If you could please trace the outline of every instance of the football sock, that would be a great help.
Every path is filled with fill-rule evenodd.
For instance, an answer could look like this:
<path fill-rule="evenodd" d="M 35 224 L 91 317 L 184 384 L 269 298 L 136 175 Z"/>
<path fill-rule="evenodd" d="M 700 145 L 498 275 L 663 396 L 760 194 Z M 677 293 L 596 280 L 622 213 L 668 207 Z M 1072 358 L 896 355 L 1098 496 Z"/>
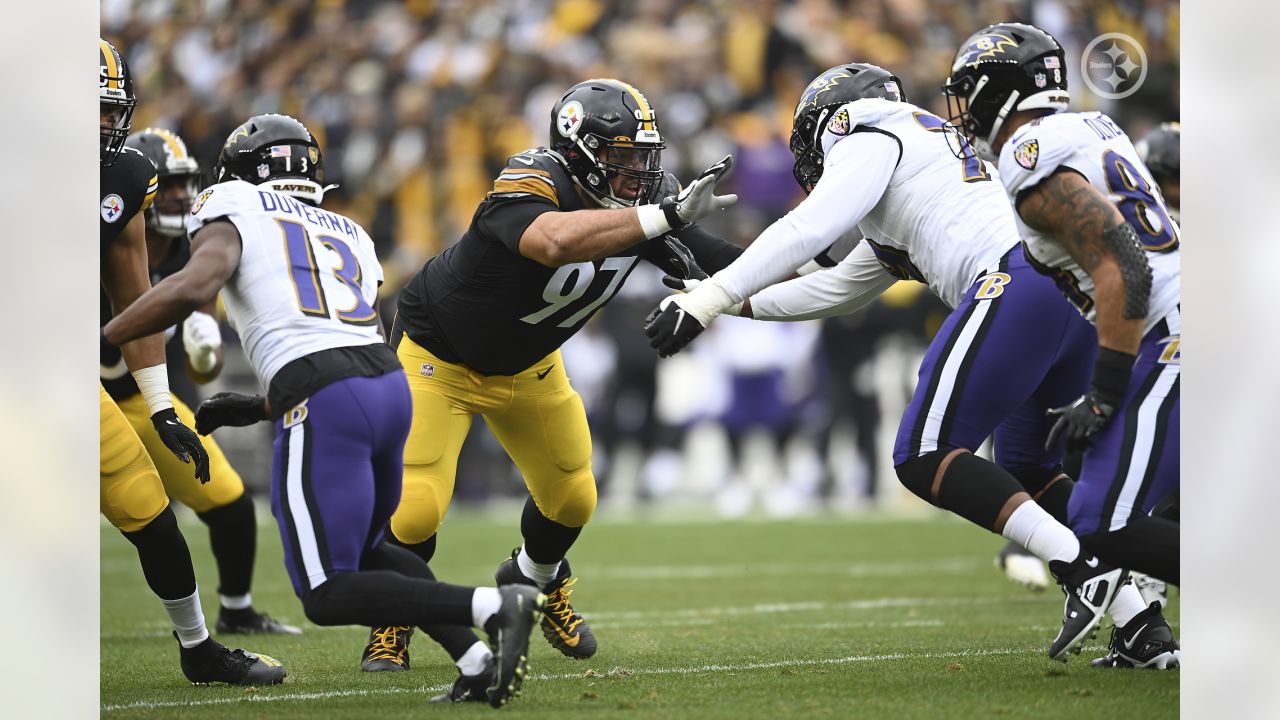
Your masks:
<path fill-rule="evenodd" d="M 1014 470 L 1010 473 L 1021 483 L 1031 497 L 1056 520 L 1063 525 L 1068 524 L 1068 513 L 1067 504 L 1075 482 L 1063 472 L 1061 464 L 1048 468 L 1035 468 Z"/>
<path fill-rule="evenodd" d="M 246 593 L 242 595 L 234 596 L 224 595 L 220 593 L 219 596 L 221 608 L 232 610 L 245 610 L 251 608 L 252 604 L 252 599 L 250 594 Z"/>
<path fill-rule="evenodd" d="M 530 496 L 526 501 L 521 520 L 521 532 L 524 539 L 524 549 L 534 562 L 544 564 L 552 564 L 562 560 L 581 532 L 581 527 L 573 528 L 557 523 L 543 515 Z"/>
<path fill-rule="evenodd" d="M 475 588 L 471 602 L 471 624 L 476 627 L 483 627 L 485 622 L 493 616 L 501 608 L 502 600 L 498 588 L 488 587 Z"/>
<path fill-rule="evenodd" d="M 302 599 L 304 610 L 309 620 L 318 625 L 358 625 L 367 627 L 406 626 L 426 627 L 438 624 L 471 626 L 473 621 L 472 610 L 474 588 L 460 586 L 411 577 L 396 572 L 379 570 L 334 573 L 321 585 L 305 593 Z"/>
<path fill-rule="evenodd" d="M 455 663 L 462 675 L 474 676 L 483 671 L 488 661 L 492 656 L 492 652 L 484 643 L 477 640 Z"/>
<path fill-rule="evenodd" d="M 414 553 L 402 546 L 385 541 L 383 544 L 366 553 L 362 559 L 362 568 L 369 570 L 387 570 L 411 577 L 435 581 L 435 577 L 429 566 Z M 458 661 L 476 644 L 480 642 L 470 626 L 453 624 L 432 624 L 420 628 L 430 637 L 444 648 L 453 660 Z M 430 543 L 434 546 L 434 536 Z"/>
<path fill-rule="evenodd" d="M 1128 581 L 1119 590 L 1108 612 L 1111 616 L 1116 627 L 1122 628 L 1147 607 L 1139 591 L 1132 581 Z"/>
<path fill-rule="evenodd" d="M 145 527 L 139 531 L 122 533 L 136 548 L 144 575 L 150 589 L 162 600 L 179 600 L 190 596 L 196 591 L 196 582 L 191 559 L 185 539 L 179 529 L 171 507 L 167 507 Z"/>
<path fill-rule="evenodd" d="M 529 556 L 523 545 L 517 557 L 517 563 L 522 574 L 536 582 L 539 588 L 543 588 L 555 578 L 562 561 L 557 561 L 553 563 L 536 563 Z"/>
<path fill-rule="evenodd" d="M 198 591 L 187 597 L 173 600 L 161 600 L 173 628 L 177 634 L 180 644 L 185 648 L 194 648 L 210 637 L 205 624 Z"/>
<path fill-rule="evenodd" d="M 1056 560 L 1068 563 L 1076 559 L 1080 552 L 1080 542 L 1071 530 L 1056 520 L 1043 508 L 1035 502 L 1028 501 L 1017 507 L 1007 520 L 1003 529 L 1003 536 L 1020 544 L 1032 553 L 1046 562 Z"/>
<path fill-rule="evenodd" d="M 1006 470 L 965 450 L 941 449 L 899 464 L 896 469 L 900 482 L 916 495 L 936 506 L 954 513 L 995 533 L 1003 514 L 1012 510 L 1010 502 L 1017 495 L 1026 496 L 1022 485 Z"/>
<path fill-rule="evenodd" d="M 219 594 L 231 597 L 247 595 L 251 587 L 256 548 L 256 521 L 254 503 L 246 491 L 238 498 L 227 505 L 197 514 L 208 527 L 211 547 L 219 572 Z"/>

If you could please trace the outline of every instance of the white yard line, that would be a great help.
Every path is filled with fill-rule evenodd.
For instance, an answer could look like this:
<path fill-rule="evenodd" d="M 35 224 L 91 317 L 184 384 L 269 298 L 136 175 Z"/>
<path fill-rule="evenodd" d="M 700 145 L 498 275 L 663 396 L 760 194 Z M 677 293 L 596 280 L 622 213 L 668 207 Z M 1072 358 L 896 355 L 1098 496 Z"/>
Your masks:
<path fill-rule="evenodd" d="M 872 655 L 855 655 L 833 658 L 796 658 L 764 662 L 733 664 L 712 664 L 684 667 L 629 669 L 616 667 L 607 671 L 591 671 L 574 673 L 530 675 L 529 680 L 538 681 L 582 679 L 636 675 L 684 675 L 762 670 L 792 667 L 845 665 L 858 663 L 902 660 L 941 659 L 982 656 L 999 656 L 1041 651 L 1038 647 L 935 653 L 895 653 Z M 138 701 L 122 704 L 107 704 L 102 706 L 102 712 L 107 713 L 141 709 L 183 708 L 252 703 L 295 701 L 303 702 L 353 697 L 363 697 L 404 694 L 428 694 L 444 692 L 451 684 L 415 688 L 380 688 L 365 690 L 343 690 L 297 693 L 274 693 L 268 689 L 251 695 L 180 701 Z"/>

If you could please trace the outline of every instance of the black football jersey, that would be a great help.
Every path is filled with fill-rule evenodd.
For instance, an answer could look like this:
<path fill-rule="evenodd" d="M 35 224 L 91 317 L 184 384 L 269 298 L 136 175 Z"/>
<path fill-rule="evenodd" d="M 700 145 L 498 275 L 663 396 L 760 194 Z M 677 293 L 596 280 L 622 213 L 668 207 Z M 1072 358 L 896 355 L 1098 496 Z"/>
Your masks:
<path fill-rule="evenodd" d="M 558 348 L 615 295 L 641 258 L 654 251 L 657 240 L 644 241 L 607 258 L 550 268 L 518 254 L 519 240 L 528 226 L 542 213 L 586 209 L 568 172 L 552 153 L 541 148 L 512 156 L 477 209 L 461 240 L 428 262 L 402 289 L 393 336 L 402 331 L 423 347 L 447 362 L 461 363 L 484 375 L 515 375 Z M 690 248 L 706 271 L 715 272 L 736 257 L 736 251 L 708 261 L 692 244 Z M 668 173 L 650 201 L 679 192 L 679 183 Z M 732 248 L 721 239 L 713 242 Z"/>
<path fill-rule="evenodd" d="M 149 159 L 136 149 L 125 147 L 114 164 L 100 168 L 100 252 L 104 254 L 110 244 L 137 214 L 149 207 L 154 198 L 158 184 L 156 169 Z"/>

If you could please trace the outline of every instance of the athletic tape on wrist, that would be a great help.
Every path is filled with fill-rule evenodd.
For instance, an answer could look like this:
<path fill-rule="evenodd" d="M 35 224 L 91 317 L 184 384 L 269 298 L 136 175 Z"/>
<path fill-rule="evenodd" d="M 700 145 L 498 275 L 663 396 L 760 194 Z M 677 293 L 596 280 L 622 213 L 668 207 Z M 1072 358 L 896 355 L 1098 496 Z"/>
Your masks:
<path fill-rule="evenodd" d="M 673 229 L 667 219 L 666 214 L 659 204 L 637 206 L 637 218 L 647 239 L 652 239 L 667 233 Z"/>
<path fill-rule="evenodd" d="M 166 364 L 161 364 L 133 371 L 132 375 L 149 409 L 151 415 L 166 409 L 173 407 L 170 396 Z"/>

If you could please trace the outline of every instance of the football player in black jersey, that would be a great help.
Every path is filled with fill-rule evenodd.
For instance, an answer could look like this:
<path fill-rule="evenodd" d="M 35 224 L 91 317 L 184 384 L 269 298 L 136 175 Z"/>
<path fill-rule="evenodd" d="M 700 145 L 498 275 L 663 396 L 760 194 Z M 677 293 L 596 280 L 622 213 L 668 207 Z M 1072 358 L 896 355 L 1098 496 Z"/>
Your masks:
<path fill-rule="evenodd" d="M 428 559 L 433 555 L 436 535 L 453 493 L 457 460 L 474 415 L 482 415 L 523 475 L 531 495 L 520 521 L 524 542 L 497 571 L 497 582 L 538 585 L 549 598 L 542 630 L 552 645 L 571 658 L 588 658 L 596 652 L 596 638 L 568 600 L 575 580 L 564 557 L 595 509 L 597 494 L 591 467 L 591 442 L 583 402 L 571 384 L 558 348 L 610 300 L 642 258 L 683 279 L 727 266 L 741 250 L 701 229 L 694 221 L 736 202 L 736 195 L 715 196 L 715 185 L 733 164 L 729 157 L 712 166 L 682 191 L 674 177 L 662 170 L 660 158 L 664 145 L 654 110 L 640 92 L 625 82 L 601 79 L 575 84 L 551 110 L 549 145 L 512 156 L 479 206 L 461 240 L 427 263 L 402 291 L 391 340 L 406 371 L 413 396 L 414 420 L 406 448 L 403 495 L 391 526 L 396 539 Z M 388 647 L 406 640 L 382 631 Z M 386 661 L 366 669 L 401 669 Z"/>
<path fill-rule="evenodd" d="M 209 636 L 200 605 L 192 561 L 156 469 L 139 436 L 100 383 L 100 510 L 136 548 L 147 583 L 163 604 L 180 645 L 181 668 L 188 679 L 196 683 L 222 682 L 246 685 L 282 683 L 286 670 L 277 660 L 238 650 L 230 651 Z M 100 38 L 100 219 L 101 286 L 114 310 L 122 310 L 150 288 L 144 215 L 154 200 L 158 183 L 155 167 L 141 152 L 124 147 L 136 101 L 132 78 L 119 51 Z M 121 350 L 160 443 L 185 463 L 194 461 L 195 477 L 202 483 L 209 481 L 209 458 L 198 438 L 177 416 L 169 394 L 163 336 L 157 333 L 123 345 Z"/>
<path fill-rule="evenodd" d="M 1146 134 L 1135 145 L 1136 151 L 1158 184 L 1171 218 L 1176 222 L 1180 222 L 1180 122 L 1166 122 Z"/>
<path fill-rule="evenodd" d="M 173 455 L 166 450 L 148 419 L 148 407 L 124 362 L 120 349 L 104 343 L 101 350 L 101 382 L 143 443 L 162 480 L 167 495 L 190 507 L 209 528 L 211 545 L 219 570 L 220 612 L 216 629 L 220 633 L 262 633 L 301 634 L 300 629 L 279 622 L 253 609 L 250 593 L 256 543 L 255 509 L 241 479 L 211 435 L 202 441 L 209 455 L 209 482 L 196 482 Z M 179 271 L 191 256 L 184 223 L 203 179 L 199 168 L 180 137 L 165 129 L 148 128 L 127 138 L 124 146 L 141 152 L 155 167 L 159 185 L 152 203 L 144 211 L 148 262 L 152 283 Z M 168 355 L 186 368 L 186 376 L 202 384 L 215 378 L 221 370 L 222 341 L 214 301 L 182 322 L 181 337 L 167 341 Z M 171 380 L 171 401 L 180 420 L 189 427 L 194 427 L 194 415 L 175 386 L 182 374 Z M 101 321 L 104 326 L 114 316 L 105 293 L 101 297 Z"/>

